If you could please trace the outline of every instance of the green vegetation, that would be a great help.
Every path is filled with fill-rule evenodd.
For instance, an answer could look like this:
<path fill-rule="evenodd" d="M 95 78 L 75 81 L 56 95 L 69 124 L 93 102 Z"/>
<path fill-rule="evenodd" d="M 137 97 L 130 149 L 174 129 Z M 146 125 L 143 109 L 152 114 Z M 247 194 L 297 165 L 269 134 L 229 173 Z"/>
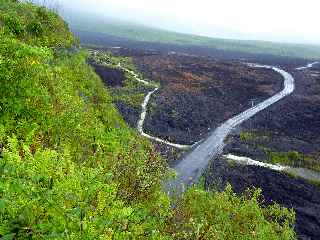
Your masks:
<path fill-rule="evenodd" d="M 320 189 L 320 181 L 318 180 L 308 180 L 310 183 Z"/>
<path fill-rule="evenodd" d="M 132 62 L 131 58 L 127 57 L 118 57 L 113 55 L 109 52 L 102 51 L 98 50 L 89 50 L 90 54 L 90 57 L 98 64 L 104 65 L 108 67 L 117 68 L 119 63 L 122 64 L 120 65 L 127 68 L 127 69 L 135 71 L 136 69 L 133 63 Z"/>
<path fill-rule="evenodd" d="M 292 211 L 284 210 L 276 204 L 262 210 L 256 208 L 259 204 L 261 196 L 259 190 L 253 191 L 247 191 L 246 196 L 240 197 L 233 193 L 229 185 L 224 192 L 219 193 L 207 192 L 194 188 L 189 190 L 185 195 L 183 200 L 179 203 L 172 216 L 169 222 L 170 224 L 167 230 L 172 233 L 175 239 L 267 239 L 295 239 L 291 232 L 283 229 L 283 226 L 290 226 L 293 215 Z M 277 222 L 261 228 L 257 226 L 266 221 L 271 214 L 275 221 Z"/>
<path fill-rule="evenodd" d="M 320 171 L 320 164 L 316 157 L 315 156 L 307 155 L 300 153 L 296 151 L 282 152 L 275 152 L 268 149 L 265 149 L 266 152 L 268 156 L 268 162 L 272 163 L 273 164 L 280 164 L 289 166 L 307 168 L 316 171 Z"/>
<path fill-rule="evenodd" d="M 139 73 L 133 63 L 131 58 L 125 57 L 117 57 L 107 52 L 103 51 L 91 50 L 90 58 L 96 63 L 105 67 L 110 68 L 119 69 L 123 71 L 125 75 L 125 79 L 123 85 L 123 86 L 110 87 L 112 97 L 114 102 L 122 102 L 134 108 L 140 108 L 145 96 L 145 92 L 148 91 L 153 90 L 155 86 L 158 86 L 158 84 L 149 80 L 146 80 L 152 84 L 150 85 L 146 85 L 138 81 L 135 78 L 132 73 L 122 70 L 122 68 L 126 69 L 133 72 L 133 73 L 138 74 L 139 79 L 144 79 L 142 75 L 137 73 Z M 120 63 L 121 67 L 118 67 Z"/>
<path fill-rule="evenodd" d="M 241 132 L 240 135 L 240 140 L 243 141 L 248 141 L 253 140 L 255 136 L 254 133 L 250 132 Z"/>
<path fill-rule="evenodd" d="M 269 157 L 269 162 L 273 164 L 278 164 L 294 166 L 298 166 L 302 164 L 303 156 L 296 151 L 282 152 L 271 152 L 271 151 L 268 153 Z"/>
<path fill-rule="evenodd" d="M 113 20 L 108 20 L 96 17 L 90 16 L 90 18 L 79 14 L 73 14 L 68 12 L 64 15 L 74 30 L 103 33 L 119 37 L 121 37 L 137 41 L 153 42 L 174 44 L 183 45 L 205 46 L 225 50 L 229 50 L 238 51 L 246 53 L 263 54 L 270 54 L 282 56 L 309 58 L 320 59 L 320 46 L 307 45 L 301 44 L 293 44 L 277 43 L 262 41 L 236 40 L 213 38 L 175 32 L 124 22 Z"/>
<path fill-rule="evenodd" d="M 294 233 L 292 229 L 294 218 L 293 212 L 275 205 L 264 207 L 260 204 L 258 191 L 242 197 L 235 195 L 230 188 L 221 193 L 207 192 L 192 188 L 174 204 L 161 189 L 162 182 L 166 180 L 168 171 L 164 162 L 154 151 L 148 141 L 138 136 L 136 132 L 128 128 L 112 104 L 112 98 L 100 80 L 86 63 L 87 53 L 72 48 L 76 42 L 63 21 L 55 14 L 29 4 L 16 1 L 0 0 L 0 80 L 2 89 L 0 98 L 0 239 L 285 239 L 294 239 Z M 28 26 L 32 21 L 37 22 L 33 27 Z"/>
<path fill-rule="evenodd" d="M 320 171 L 320 164 L 318 160 L 319 156 L 315 155 L 308 154 L 304 154 L 297 151 L 280 152 L 270 147 L 266 147 L 266 142 L 272 141 L 272 137 L 270 132 L 258 131 L 242 131 L 239 136 L 241 141 L 246 144 L 255 149 L 261 150 L 266 153 L 267 159 L 259 159 L 266 162 L 273 164 L 277 164 L 295 167 L 307 168 L 316 171 Z"/>
<path fill-rule="evenodd" d="M 57 48 L 70 47 L 76 42 L 71 32 L 68 30 L 67 25 L 56 13 L 48 11 L 43 7 L 36 8 L 30 4 L 25 4 L 22 10 L 21 4 L 17 4 L 16 1 L 10 1 L 0 0 L 0 26 L 2 26 L 2 34 L 13 36 L 21 40 L 25 43 L 35 46 L 45 46 L 49 48 Z"/>

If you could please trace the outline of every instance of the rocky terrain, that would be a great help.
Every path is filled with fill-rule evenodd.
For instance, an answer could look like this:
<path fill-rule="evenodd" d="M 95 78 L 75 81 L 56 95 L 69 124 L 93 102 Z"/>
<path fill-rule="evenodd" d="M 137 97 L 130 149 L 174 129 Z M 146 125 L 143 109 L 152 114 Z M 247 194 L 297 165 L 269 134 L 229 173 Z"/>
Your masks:
<path fill-rule="evenodd" d="M 269 97 L 282 88 L 282 77 L 271 70 L 250 68 L 243 64 L 219 61 L 204 57 L 190 56 L 172 54 L 170 55 L 158 55 L 139 57 L 135 57 L 134 61 L 144 75 L 151 79 L 160 81 L 161 87 L 158 92 L 152 99 L 149 105 L 149 110 L 145 126 L 145 130 L 151 134 L 173 142 L 177 142 L 183 144 L 192 144 L 202 139 L 209 129 L 214 128 L 230 117 L 248 108 L 251 104 L 251 99 L 257 99 L 262 100 Z"/>
<path fill-rule="evenodd" d="M 106 85 L 106 86 L 111 87 L 124 87 L 125 77 L 125 75 L 123 71 L 117 69 L 111 68 L 106 67 L 98 64 L 93 61 L 90 61 L 90 65 L 94 68 L 95 71 L 100 77 Z"/>
<path fill-rule="evenodd" d="M 224 154 L 231 153 L 238 156 L 245 156 L 260 161 L 307 168 L 319 171 L 320 132 L 320 100 L 319 96 L 320 84 L 318 69 L 319 64 L 312 68 L 301 72 L 291 69 L 296 81 L 296 90 L 292 95 L 267 109 L 246 122 L 227 139 Z M 223 189 L 228 181 L 238 194 L 253 186 L 261 189 L 266 204 L 274 201 L 284 206 L 293 208 L 297 214 L 296 231 L 299 239 L 317 239 L 320 235 L 320 189 L 318 183 L 309 182 L 290 175 L 255 166 L 243 166 L 227 163 L 222 156 L 213 160 L 205 175 L 205 184 L 207 188 Z"/>
<path fill-rule="evenodd" d="M 317 240 L 320 235 L 320 188 L 309 183 L 301 179 L 291 177 L 285 174 L 260 167 L 252 166 L 240 166 L 235 164 L 227 163 L 222 157 L 214 160 L 208 169 L 205 181 L 205 185 L 207 189 L 218 189 L 223 190 L 227 183 L 231 184 L 234 190 L 238 193 L 242 193 L 253 187 L 261 188 L 264 199 L 260 199 L 266 204 L 276 202 L 282 205 L 295 210 L 296 214 L 296 224 L 295 228 L 298 238 L 302 240 Z"/>
<path fill-rule="evenodd" d="M 228 139 L 225 151 L 236 155 L 249 157 L 263 161 L 276 162 L 297 167 L 305 167 L 320 171 L 320 98 L 319 94 L 320 90 L 320 72 L 314 71 L 320 64 L 317 64 L 313 69 L 302 71 L 291 70 L 296 80 L 296 90 L 292 95 L 280 102 L 272 106 L 242 125 L 234 135 Z"/>
<path fill-rule="evenodd" d="M 140 105 L 143 100 L 144 95 L 147 93 L 148 89 L 141 85 L 135 84 L 128 80 L 125 72 L 121 70 L 114 67 L 110 67 L 101 65 L 96 63 L 92 58 L 89 62 L 96 72 L 100 77 L 108 88 L 113 98 L 113 102 L 125 120 L 132 128 L 136 128 L 138 119 L 140 115 L 141 109 Z"/>
<path fill-rule="evenodd" d="M 166 140 L 182 144 L 192 144 L 202 139 L 210 129 L 215 128 L 225 120 L 250 107 L 254 101 L 261 101 L 269 97 L 282 88 L 282 79 L 280 75 L 269 69 L 257 69 L 251 68 L 242 63 L 236 62 L 229 62 L 218 60 L 208 57 L 204 57 L 181 54 L 162 54 L 149 51 L 144 52 L 136 50 L 127 51 L 121 48 L 113 48 L 112 51 L 116 51 L 119 55 L 132 57 L 135 64 L 143 74 L 145 78 L 158 82 L 162 85 L 157 92 L 153 95 L 148 106 L 148 112 L 144 128 L 148 134 L 159 137 Z M 139 117 L 138 106 L 129 106 L 122 101 L 117 101 L 116 104 L 126 120 L 133 126 L 135 121 Z M 116 70 L 103 70 L 104 67 L 93 65 L 98 73 L 105 81 L 108 86 L 114 89 L 122 86 L 114 86 L 113 79 Z"/>
<path fill-rule="evenodd" d="M 236 51 L 230 51 L 212 48 L 204 46 L 182 45 L 160 43 L 143 41 L 135 41 L 102 33 L 75 30 L 75 34 L 80 38 L 83 45 L 93 47 L 108 49 L 113 48 L 113 54 L 128 55 L 129 52 L 131 56 L 136 55 L 145 55 L 147 51 L 150 54 L 156 53 L 167 54 L 171 52 L 182 53 L 192 55 L 212 57 L 217 59 L 230 61 L 231 60 L 237 60 L 261 63 L 264 63 L 270 65 L 277 65 L 302 66 L 309 62 L 309 59 L 297 58 L 290 58 L 264 54 L 253 54 Z"/>
<path fill-rule="evenodd" d="M 145 129 L 148 133 L 169 140 L 187 144 L 195 142 L 205 136 L 209 128 L 214 128 L 233 115 L 246 109 L 279 91 L 282 87 L 282 78 L 271 70 L 259 69 L 250 69 L 233 58 L 217 59 L 210 57 L 202 57 L 185 54 L 170 53 L 166 54 L 157 50 L 142 51 L 138 49 L 130 50 L 126 48 L 111 48 L 112 51 L 120 56 L 132 56 L 136 65 L 146 78 L 161 82 L 161 89 L 152 97 L 149 107 Z M 299 59 L 294 60 L 267 56 L 264 60 L 259 55 L 251 61 L 261 63 L 278 65 L 292 73 L 296 81 L 296 89 L 293 95 L 286 98 L 260 113 L 234 130 L 233 134 L 227 139 L 224 153 L 232 153 L 236 155 L 250 157 L 256 160 L 274 163 L 279 163 L 317 170 L 319 165 L 320 107 L 320 99 L 318 94 L 320 89 L 319 64 L 306 71 L 295 71 L 295 67 L 303 65 L 308 61 Z M 223 157 L 219 157 L 213 160 L 205 175 L 204 180 L 206 188 L 222 190 L 228 181 L 237 193 L 242 193 L 253 186 L 262 189 L 265 205 L 273 201 L 295 210 L 297 215 L 296 230 L 299 239 L 317 239 L 320 234 L 320 191 L 318 185 L 290 175 L 255 166 L 243 166 L 227 163 Z M 134 126 L 141 110 L 139 106 L 134 107 L 124 101 L 115 104 L 129 124 Z M 156 149 L 172 164 L 185 153 L 162 144 L 155 143 Z M 114 81 L 109 79 L 106 84 L 112 85 Z"/>

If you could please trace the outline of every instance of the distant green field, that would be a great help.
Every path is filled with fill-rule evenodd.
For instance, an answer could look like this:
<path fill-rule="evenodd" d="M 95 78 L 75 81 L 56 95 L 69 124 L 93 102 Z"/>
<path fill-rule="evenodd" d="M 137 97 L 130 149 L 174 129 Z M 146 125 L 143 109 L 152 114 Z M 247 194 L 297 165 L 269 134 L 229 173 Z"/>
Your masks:
<path fill-rule="evenodd" d="M 248 53 L 270 54 L 283 56 L 309 58 L 320 59 L 320 45 L 313 45 L 278 43 L 263 41 L 237 40 L 213 38 L 181 33 L 154 28 L 144 26 L 120 21 L 100 19 L 92 17 L 87 17 L 65 14 L 66 19 L 74 29 L 84 31 L 104 33 L 137 41 L 141 41 L 187 45 L 205 46 L 225 50 L 238 51 Z"/>

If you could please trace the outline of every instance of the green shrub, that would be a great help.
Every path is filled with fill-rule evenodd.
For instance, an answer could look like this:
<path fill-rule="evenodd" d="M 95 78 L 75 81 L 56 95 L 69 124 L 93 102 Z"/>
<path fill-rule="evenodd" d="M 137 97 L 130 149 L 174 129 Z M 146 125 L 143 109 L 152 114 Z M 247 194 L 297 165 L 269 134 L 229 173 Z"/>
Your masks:
<path fill-rule="evenodd" d="M 240 140 L 243 141 L 248 141 L 253 140 L 254 136 L 254 134 L 250 132 L 241 132 L 240 135 Z"/>
<path fill-rule="evenodd" d="M 0 80 L 1 84 L 0 105 L 0 239 L 198 239 L 222 239 L 226 237 L 237 239 L 279 239 L 290 240 L 294 235 L 291 226 L 293 219 L 292 212 L 274 205 L 264 209 L 258 201 L 258 192 L 251 197 L 238 197 L 229 189 L 222 193 L 206 192 L 192 188 L 176 204 L 177 208 L 172 210 L 170 198 L 161 190 L 162 183 L 167 180 L 167 167 L 163 160 L 157 155 L 148 141 L 139 136 L 136 131 L 128 128 L 112 103 L 112 99 L 102 82 L 86 63 L 87 53 L 79 51 L 71 53 L 66 49 L 73 41 L 73 37 L 62 20 L 48 11 L 48 26 L 39 19 L 33 19 L 37 8 L 27 3 L 0 0 L 5 6 L 0 4 L 0 15 L 9 10 L 23 15 L 26 22 L 39 21 L 43 29 L 42 35 L 28 33 L 23 37 L 0 30 Z M 64 27 L 58 32 L 49 32 L 48 28 L 59 25 Z M 57 52 L 56 46 L 63 47 Z"/>
<path fill-rule="evenodd" d="M 304 163 L 304 156 L 298 152 L 297 151 L 281 152 L 277 152 L 267 151 L 269 159 L 269 162 L 275 164 L 279 164 L 297 167 L 307 167 Z"/>
<path fill-rule="evenodd" d="M 48 21 L 50 18 L 49 13 L 45 7 L 39 7 L 36 9 L 36 13 L 38 17 L 38 19 L 40 19 L 42 21 Z"/>
<path fill-rule="evenodd" d="M 27 28 L 28 32 L 38 37 L 40 37 L 43 33 L 44 31 L 42 25 L 39 21 L 34 21 L 30 22 L 27 26 Z"/>
<path fill-rule="evenodd" d="M 25 30 L 24 26 L 21 20 L 18 18 L 14 16 L 8 15 L 7 14 L 4 18 L 4 24 L 7 30 L 11 33 L 17 36 L 22 36 L 24 34 Z"/>
<path fill-rule="evenodd" d="M 0 0 L 0 20 L 1 24 L 7 33 L 11 33 L 12 34 L 24 42 L 36 46 L 44 46 L 52 48 L 60 48 L 71 47 L 76 42 L 66 23 L 56 14 L 47 10 L 42 7 L 37 7 L 29 3 L 8 1 L 9 0 Z"/>
<path fill-rule="evenodd" d="M 3 37 L 0 41 L 0 54 L 1 58 L 0 75 L 3 90 L 0 94 L 0 128 L 2 149 L 0 163 L 1 178 L 0 183 L 0 237 L 20 239 L 66 238 L 83 239 L 111 238 L 120 239 L 142 236 L 159 236 L 160 223 L 165 220 L 165 214 L 170 211 L 168 199 L 160 190 L 160 184 L 166 173 L 165 164 L 154 152 L 149 144 L 126 126 L 111 103 L 111 99 L 100 80 L 86 64 L 84 53 L 73 54 L 63 53 L 54 58 L 51 50 L 45 48 L 33 47 L 14 39 Z M 164 214 L 163 219 L 157 220 L 160 214 Z"/>
<path fill-rule="evenodd" d="M 261 190 L 249 191 L 242 197 L 237 196 L 228 185 L 224 192 L 207 192 L 194 188 L 189 190 L 175 208 L 172 216 L 167 225 L 167 231 L 176 239 L 214 239 L 218 240 L 233 239 L 244 239 L 248 240 L 253 239 L 266 240 L 291 239 L 295 239 L 295 234 L 292 229 L 295 219 L 294 211 L 283 208 L 276 204 L 266 207 L 261 207 Z"/>

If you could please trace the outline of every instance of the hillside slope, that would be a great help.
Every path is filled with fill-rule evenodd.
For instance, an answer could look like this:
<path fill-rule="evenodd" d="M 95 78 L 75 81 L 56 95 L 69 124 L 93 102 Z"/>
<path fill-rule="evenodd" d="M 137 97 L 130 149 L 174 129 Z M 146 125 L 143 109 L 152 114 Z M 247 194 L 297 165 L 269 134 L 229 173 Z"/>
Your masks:
<path fill-rule="evenodd" d="M 312 45 L 298 44 L 278 43 L 263 41 L 239 40 L 213 38 L 164 30 L 116 20 L 100 18 L 95 16 L 86 16 L 86 14 L 79 14 L 65 10 L 63 13 L 65 18 L 69 23 L 74 32 L 85 31 L 95 33 L 104 33 L 110 35 L 140 42 L 149 42 L 196 46 L 204 46 L 221 50 L 236 51 L 255 54 L 268 54 L 280 56 L 320 59 L 320 46 Z"/>
<path fill-rule="evenodd" d="M 160 189 L 168 174 L 166 165 L 149 143 L 126 125 L 112 103 L 111 95 L 97 76 L 87 64 L 87 53 L 78 49 L 76 41 L 69 31 L 65 22 L 56 14 L 30 4 L 12 0 L 0 0 L 0 82 L 2 90 L 0 96 L 0 238 L 5 239 L 295 239 L 292 227 L 294 220 L 294 212 L 276 205 L 262 206 L 259 191 L 252 191 L 244 196 L 235 195 L 230 188 L 223 192 L 206 192 L 200 189 L 192 188 L 178 200 L 173 201 Z"/>

